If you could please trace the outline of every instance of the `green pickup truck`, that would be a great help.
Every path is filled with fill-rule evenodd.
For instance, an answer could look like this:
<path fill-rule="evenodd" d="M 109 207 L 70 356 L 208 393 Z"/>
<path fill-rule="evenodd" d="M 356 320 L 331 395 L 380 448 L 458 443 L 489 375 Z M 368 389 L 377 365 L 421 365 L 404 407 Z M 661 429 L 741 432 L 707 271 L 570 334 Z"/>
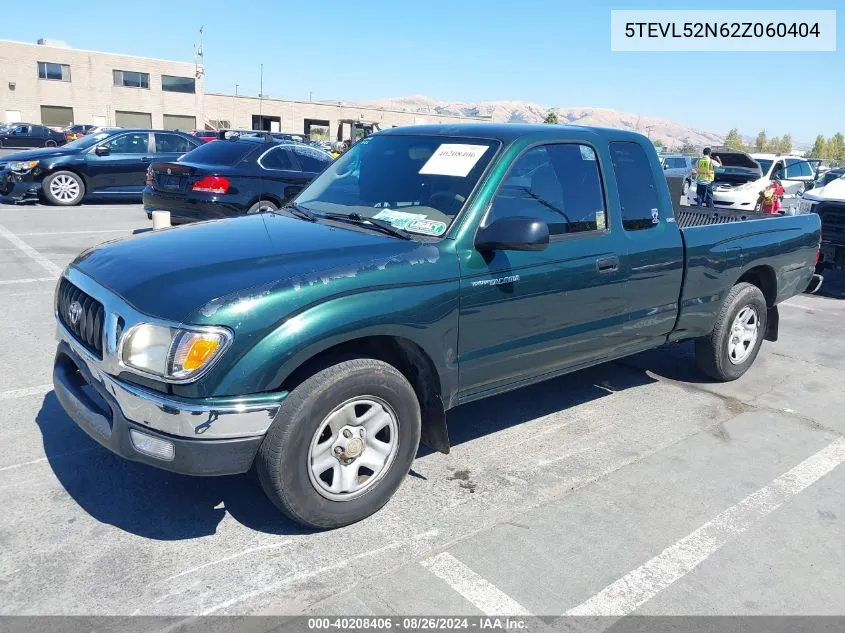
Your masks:
<path fill-rule="evenodd" d="M 371 515 L 389 500 L 408 472 L 421 442 L 444 453 L 450 451 L 445 412 L 459 405 L 672 342 L 694 340 L 697 364 L 713 380 L 737 379 L 753 364 L 763 340 L 778 339 L 778 304 L 812 284 L 820 237 L 819 216 L 744 216 L 694 207 L 675 209 L 656 152 L 645 136 L 625 131 L 579 127 L 475 124 L 396 128 L 368 136 L 327 168 L 285 209 L 159 231 L 107 243 L 83 252 L 65 270 L 55 292 L 58 345 L 54 368 L 55 393 L 67 413 L 95 440 L 122 457 L 180 473 L 211 476 L 255 471 L 266 494 L 283 513 L 307 526 L 340 527 Z"/>

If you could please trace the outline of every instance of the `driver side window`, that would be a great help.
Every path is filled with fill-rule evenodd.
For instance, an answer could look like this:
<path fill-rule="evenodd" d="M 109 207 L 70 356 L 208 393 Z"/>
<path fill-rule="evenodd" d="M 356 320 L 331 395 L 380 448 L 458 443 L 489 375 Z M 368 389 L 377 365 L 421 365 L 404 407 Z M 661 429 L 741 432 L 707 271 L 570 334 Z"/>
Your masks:
<path fill-rule="evenodd" d="M 782 179 L 785 177 L 784 170 L 784 163 L 781 161 L 777 161 L 773 167 L 770 179 L 774 180 L 775 179 Z"/>
<path fill-rule="evenodd" d="M 607 225 L 605 205 L 598 164 L 594 150 L 590 146 L 570 143 L 560 143 L 540 146 L 528 150 L 514 163 L 497 192 L 486 220 L 487 225 L 500 218 L 514 216 L 527 216 L 547 222 L 551 236 L 592 231 L 605 230 Z"/>
<path fill-rule="evenodd" d="M 102 145 L 108 148 L 112 154 L 143 154 L 148 153 L 148 133 L 131 133 L 129 134 L 120 135 L 106 141 Z"/>

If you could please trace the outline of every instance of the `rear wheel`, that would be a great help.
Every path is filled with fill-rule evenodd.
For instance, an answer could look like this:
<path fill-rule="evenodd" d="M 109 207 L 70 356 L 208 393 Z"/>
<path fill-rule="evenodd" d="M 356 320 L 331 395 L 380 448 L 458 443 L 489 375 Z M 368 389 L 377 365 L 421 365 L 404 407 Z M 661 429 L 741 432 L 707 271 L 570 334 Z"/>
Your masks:
<path fill-rule="evenodd" d="M 260 200 L 253 204 L 247 211 L 248 215 L 254 214 L 262 212 L 270 212 L 275 211 L 279 208 L 272 201 L 266 200 Z"/>
<path fill-rule="evenodd" d="M 739 283 L 732 288 L 724 302 L 711 334 L 695 340 L 695 355 L 698 366 L 707 375 L 719 381 L 730 381 L 739 378 L 750 368 L 757 356 L 766 332 L 767 316 L 767 306 L 763 295 L 759 288 L 749 283 Z"/>
<path fill-rule="evenodd" d="M 391 365 L 374 359 L 357 359 L 339 363 L 317 373 L 295 388 L 285 400 L 260 448 L 255 465 L 259 480 L 265 493 L 282 512 L 299 523 L 316 528 L 336 528 L 356 522 L 373 514 L 391 498 L 409 470 L 418 447 L 420 430 L 420 408 L 414 390 L 403 375 Z"/>
<path fill-rule="evenodd" d="M 57 145 L 56 141 L 52 140 L 53 139 L 48 139 L 45 143 L 44 147 L 56 147 Z"/>
<path fill-rule="evenodd" d="M 44 195 L 48 201 L 54 204 L 62 206 L 71 206 L 79 204 L 82 200 L 85 194 L 85 185 L 81 178 L 75 173 L 68 171 L 58 171 L 48 176 L 43 180 L 42 189 Z"/>

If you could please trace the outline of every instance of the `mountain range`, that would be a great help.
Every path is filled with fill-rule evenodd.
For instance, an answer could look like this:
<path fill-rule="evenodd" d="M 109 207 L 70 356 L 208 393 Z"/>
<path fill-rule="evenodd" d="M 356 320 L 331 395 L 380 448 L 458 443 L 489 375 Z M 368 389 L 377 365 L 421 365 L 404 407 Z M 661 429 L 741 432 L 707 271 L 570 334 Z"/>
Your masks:
<path fill-rule="evenodd" d="M 635 114 L 607 108 L 582 107 L 551 108 L 539 104 L 525 101 L 446 102 L 425 96 L 409 96 L 405 97 L 371 100 L 360 104 L 366 106 L 420 113 L 422 119 L 426 113 L 460 116 L 474 116 L 490 117 L 497 122 L 541 123 L 551 109 L 556 113 L 559 122 L 564 124 L 618 128 L 638 131 L 660 141 L 668 148 L 678 148 L 687 143 L 697 147 L 722 144 L 725 134 L 706 131 L 664 118 Z"/>

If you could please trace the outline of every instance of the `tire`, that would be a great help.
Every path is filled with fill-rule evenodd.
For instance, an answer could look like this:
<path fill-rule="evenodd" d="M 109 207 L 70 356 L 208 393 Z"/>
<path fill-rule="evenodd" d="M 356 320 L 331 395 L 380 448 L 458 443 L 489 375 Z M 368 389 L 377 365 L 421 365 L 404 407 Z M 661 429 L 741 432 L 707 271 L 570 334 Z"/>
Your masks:
<path fill-rule="evenodd" d="M 754 363 L 765 335 L 767 322 L 767 307 L 764 296 L 759 288 L 751 284 L 742 282 L 734 286 L 726 297 L 711 334 L 695 340 L 695 357 L 699 369 L 708 376 L 716 380 L 725 382 L 735 380 L 742 376 Z M 749 328 L 753 320 L 754 328 L 753 340 L 743 340 L 751 335 Z M 743 327 L 742 322 L 748 320 L 750 310 L 753 315 L 747 325 Z"/>
<path fill-rule="evenodd" d="M 48 139 L 45 143 L 44 147 L 52 148 L 57 147 L 57 142 L 51 139 Z"/>
<path fill-rule="evenodd" d="M 81 202 L 85 195 L 85 185 L 82 179 L 75 173 L 68 171 L 58 171 L 47 176 L 42 183 L 42 191 L 44 196 L 50 203 L 61 206 L 72 206 L 77 205 Z"/>
<path fill-rule="evenodd" d="M 312 528 L 331 529 L 355 523 L 375 513 L 392 497 L 409 471 L 419 445 L 420 429 L 420 408 L 415 392 L 405 377 L 391 365 L 374 359 L 356 359 L 341 362 L 316 373 L 294 389 L 284 401 L 259 450 L 255 464 L 259 481 L 264 492 L 283 513 L 295 521 Z M 363 462 L 374 454 L 370 449 L 381 449 L 389 444 L 396 447 L 382 451 L 388 455 L 382 468 L 368 469 Z M 359 490 L 331 492 L 327 489 L 337 475 L 337 486 L 343 486 L 345 480 Z M 326 462 L 323 475 L 315 475 L 320 469 L 314 456 L 318 452 Z M 362 424 L 355 424 L 359 417 L 359 402 L 373 402 L 371 409 L 360 404 Z M 361 428 L 382 428 L 378 432 L 363 434 Z M 338 457 L 338 442 L 349 442 Z M 343 469 L 351 469 L 351 478 L 342 476 Z M 351 411 L 350 417 L 344 417 L 339 411 Z M 384 428 L 379 427 L 381 419 L 388 420 Z M 350 440 L 342 439 L 344 432 L 349 432 Z M 352 459 L 345 466 L 341 459 Z"/>
<path fill-rule="evenodd" d="M 262 199 L 252 205 L 247 211 L 247 215 L 250 215 L 262 212 L 263 211 L 276 211 L 278 208 L 278 206 L 270 200 Z"/>

